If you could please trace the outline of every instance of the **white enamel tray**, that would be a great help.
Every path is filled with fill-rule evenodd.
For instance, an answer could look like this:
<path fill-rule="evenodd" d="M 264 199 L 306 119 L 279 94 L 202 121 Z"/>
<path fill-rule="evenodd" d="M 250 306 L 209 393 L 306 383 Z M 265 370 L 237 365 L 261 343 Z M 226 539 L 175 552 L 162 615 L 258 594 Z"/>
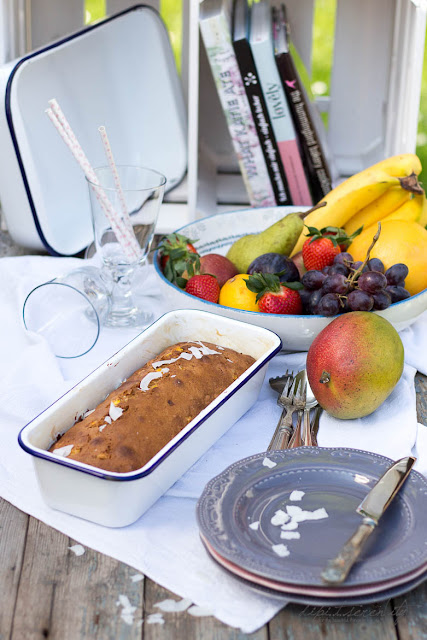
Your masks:
<path fill-rule="evenodd" d="M 264 379 L 268 362 L 281 349 L 281 342 L 277 335 L 268 330 L 206 312 L 193 310 L 177 310 L 164 315 L 21 430 L 18 444 L 33 457 L 36 473 L 43 497 L 51 507 L 109 527 L 121 527 L 134 522 L 220 437 L 255 403 Z M 114 473 L 54 455 L 47 450 L 59 434 L 66 432 L 80 416 L 97 405 L 129 375 L 170 345 L 187 340 L 204 340 L 248 354 L 255 358 L 256 362 L 210 404 L 140 470 L 127 473 Z"/>
<path fill-rule="evenodd" d="M 8 230 L 17 243 L 28 248 L 46 249 L 53 255 L 73 255 L 88 246 L 93 239 L 88 191 L 83 173 L 45 114 L 49 99 L 56 98 L 93 166 L 107 164 L 97 127 L 104 125 L 107 130 L 116 163 L 144 165 L 158 170 L 167 177 L 167 191 L 177 185 L 185 175 L 187 160 L 186 112 L 179 79 L 166 29 L 158 13 L 149 6 L 137 5 L 0 68 L 0 89 L 4 94 L 0 107 L 0 196 Z"/>

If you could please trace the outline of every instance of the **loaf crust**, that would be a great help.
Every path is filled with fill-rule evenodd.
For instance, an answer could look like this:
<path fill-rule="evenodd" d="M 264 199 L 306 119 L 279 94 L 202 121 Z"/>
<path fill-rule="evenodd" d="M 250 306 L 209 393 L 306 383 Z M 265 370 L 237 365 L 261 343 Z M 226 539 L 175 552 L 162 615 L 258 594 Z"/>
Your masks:
<path fill-rule="evenodd" d="M 76 460 L 106 470 L 124 473 L 140 469 L 165 445 L 254 362 L 254 358 L 207 342 L 194 341 L 179 343 L 168 348 L 135 372 L 88 415 L 69 429 L 49 450 L 65 456 L 71 460 Z"/>

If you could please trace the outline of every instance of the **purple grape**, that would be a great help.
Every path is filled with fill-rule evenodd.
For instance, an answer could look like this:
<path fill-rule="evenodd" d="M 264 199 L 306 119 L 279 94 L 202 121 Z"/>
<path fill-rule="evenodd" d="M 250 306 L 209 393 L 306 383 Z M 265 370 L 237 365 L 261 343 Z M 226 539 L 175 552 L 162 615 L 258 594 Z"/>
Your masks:
<path fill-rule="evenodd" d="M 384 273 L 385 268 L 383 263 L 380 259 L 376 258 L 371 258 L 373 259 L 368 260 L 367 265 L 369 271 L 378 271 L 376 272 Z"/>
<path fill-rule="evenodd" d="M 302 277 L 301 281 L 303 285 L 306 289 L 313 290 L 320 289 L 326 277 L 327 276 L 320 271 L 316 270 L 309 270 Z"/>
<path fill-rule="evenodd" d="M 392 304 L 393 303 L 398 302 L 402 300 L 406 299 L 410 297 L 410 293 L 407 290 L 400 286 L 393 286 L 391 285 L 386 287 L 386 291 L 391 297 Z"/>
<path fill-rule="evenodd" d="M 348 290 L 348 284 L 347 280 L 345 276 L 341 274 L 327 275 L 322 287 L 323 294 L 333 293 L 340 294 L 344 295 Z"/>
<path fill-rule="evenodd" d="M 374 299 L 374 303 L 373 310 L 383 310 L 388 308 L 392 302 L 390 294 L 386 290 L 382 290 L 378 292 L 371 295 Z"/>
<path fill-rule="evenodd" d="M 299 292 L 303 307 L 304 312 L 306 313 L 310 313 L 310 301 L 312 293 L 312 291 L 307 289 L 300 289 Z"/>
<path fill-rule="evenodd" d="M 331 266 L 327 265 L 329 266 L 325 266 L 322 270 L 322 272 L 324 275 L 328 275 L 330 270 Z"/>
<path fill-rule="evenodd" d="M 351 267 L 352 271 L 356 271 L 360 268 L 363 263 L 362 261 L 356 261 L 352 263 Z M 367 265 L 365 265 L 362 271 L 362 273 L 366 272 L 368 270 Z"/>
<path fill-rule="evenodd" d="M 337 315 L 340 311 L 340 304 L 338 295 L 334 293 L 326 293 L 320 300 L 317 306 L 317 313 L 321 315 L 329 317 Z"/>
<path fill-rule="evenodd" d="M 348 276 L 349 274 L 349 269 L 343 264 L 337 263 L 339 264 L 334 264 L 330 266 L 329 270 L 328 275 L 339 274 L 343 274 L 341 275 Z"/>
<path fill-rule="evenodd" d="M 387 280 L 388 285 L 396 286 L 400 286 L 400 283 L 405 280 L 408 274 L 408 268 L 405 264 L 401 263 L 396 263 L 389 268 L 385 273 L 385 276 Z"/>
<path fill-rule="evenodd" d="M 357 282 L 360 289 L 367 292 L 372 294 L 380 291 L 387 286 L 387 280 L 384 274 L 377 271 L 367 271 L 366 273 L 362 273 L 359 277 Z"/>
<path fill-rule="evenodd" d="M 309 309 L 309 313 L 312 314 L 317 314 L 317 306 L 319 302 L 323 295 L 323 293 L 320 289 L 313 292 L 312 292 L 308 307 Z"/>
<path fill-rule="evenodd" d="M 334 264 L 341 264 L 345 266 L 347 266 L 352 263 L 353 263 L 353 257 L 350 253 L 346 252 L 342 252 L 338 254 L 337 254 L 334 259 Z"/>
<path fill-rule="evenodd" d="M 349 306 L 352 311 L 369 311 L 373 308 L 374 302 L 373 297 L 366 292 L 361 290 L 356 289 L 349 293 L 347 297 L 347 301 Z"/>

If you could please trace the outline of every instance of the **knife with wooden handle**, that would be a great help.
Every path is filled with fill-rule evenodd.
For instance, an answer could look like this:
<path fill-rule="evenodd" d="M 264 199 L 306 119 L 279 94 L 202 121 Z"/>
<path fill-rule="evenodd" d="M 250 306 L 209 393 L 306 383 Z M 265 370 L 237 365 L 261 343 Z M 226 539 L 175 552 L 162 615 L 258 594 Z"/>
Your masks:
<path fill-rule="evenodd" d="M 342 583 L 346 578 L 350 570 L 359 556 L 366 541 L 377 525 L 379 520 L 402 486 L 408 476 L 416 458 L 409 456 L 399 460 L 389 467 L 365 497 L 356 510 L 364 518 L 355 532 L 344 545 L 336 557 L 330 560 L 321 574 L 323 582 L 336 585 Z"/>

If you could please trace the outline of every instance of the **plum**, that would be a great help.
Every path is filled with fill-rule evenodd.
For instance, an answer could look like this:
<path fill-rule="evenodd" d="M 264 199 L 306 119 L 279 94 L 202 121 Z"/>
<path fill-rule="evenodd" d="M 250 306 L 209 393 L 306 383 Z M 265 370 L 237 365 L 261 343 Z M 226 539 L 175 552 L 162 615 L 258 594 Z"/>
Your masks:
<path fill-rule="evenodd" d="M 270 252 L 259 256 L 252 261 L 247 272 L 248 274 L 259 273 L 273 273 L 278 274 L 282 272 L 284 273 L 280 277 L 281 282 L 287 282 L 300 281 L 300 275 L 297 267 L 291 259 L 281 254 Z"/>

